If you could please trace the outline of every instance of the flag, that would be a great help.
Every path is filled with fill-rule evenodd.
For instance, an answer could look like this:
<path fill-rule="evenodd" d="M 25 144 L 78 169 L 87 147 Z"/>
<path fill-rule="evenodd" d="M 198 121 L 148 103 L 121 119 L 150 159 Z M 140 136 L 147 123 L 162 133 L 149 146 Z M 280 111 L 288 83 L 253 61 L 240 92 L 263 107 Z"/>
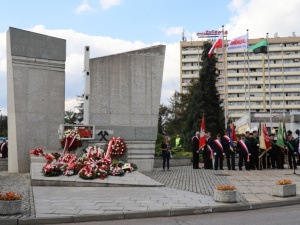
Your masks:
<path fill-rule="evenodd" d="M 251 50 L 256 54 L 260 53 L 267 54 L 267 49 L 268 43 L 266 39 L 256 44 L 251 46 L 249 49 L 250 50 Z"/>
<path fill-rule="evenodd" d="M 204 116 L 203 114 L 202 118 L 200 130 L 200 138 L 199 145 L 199 149 L 202 149 L 206 144 L 205 129 L 205 125 Z"/>
<path fill-rule="evenodd" d="M 247 34 L 239 37 L 237 37 L 233 39 L 228 43 L 227 52 L 238 51 L 244 51 L 244 50 L 246 51 L 248 47 L 248 39 Z"/>
<path fill-rule="evenodd" d="M 233 143 L 236 143 L 237 142 L 237 138 L 236 134 L 235 127 L 234 123 L 231 123 L 230 128 L 230 137 Z"/>
<path fill-rule="evenodd" d="M 266 125 L 267 124 L 263 123 L 261 125 L 261 130 L 260 134 L 261 132 L 259 139 L 260 143 L 259 144 L 259 148 L 267 151 L 271 149 L 272 147 L 271 148 L 271 143 L 269 139 L 268 132 L 266 126 Z"/>
<path fill-rule="evenodd" d="M 211 48 L 209 52 L 208 53 L 208 58 L 212 58 L 211 57 L 215 48 L 222 48 L 223 44 L 223 33 L 221 33 L 214 44 Z"/>
<path fill-rule="evenodd" d="M 286 131 L 285 122 L 285 121 L 284 119 L 283 124 L 282 132 L 283 140 L 285 143 L 287 139 Z"/>
<path fill-rule="evenodd" d="M 284 145 L 283 132 L 280 121 L 279 123 L 278 128 L 277 140 L 276 142 L 277 146 L 281 147 L 279 148 L 284 148 Z"/>
<path fill-rule="evenodd" d="M 229 134 L 230 138 L 230 150 L 233 151 L 234 151 L 234 143 L 237 143 L 237 138 L 235 130 L 235 126 L 234 123 L 231 123 L 230 126 Z"/>

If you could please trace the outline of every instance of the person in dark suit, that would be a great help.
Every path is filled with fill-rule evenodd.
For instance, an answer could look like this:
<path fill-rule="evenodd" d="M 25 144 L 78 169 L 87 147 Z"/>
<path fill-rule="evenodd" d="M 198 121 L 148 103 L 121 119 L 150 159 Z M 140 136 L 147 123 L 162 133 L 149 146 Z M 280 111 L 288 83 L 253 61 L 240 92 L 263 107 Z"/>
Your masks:
<path fill-rule="evenodd" d="M 239 156 L 239 170 L 242 170 L 243 164 L 244 162 L 246 170 L 250 170 L 250 154 L 251 154 L 249 150 L 250 145 L 249 144 L 247 140 L 246 142 L 245 135 L 246 134 L 242 134 L 241 136 L 241 140 L 238 141 L 237 146 L 237 152 Z"/>
<path fill-rule="evenodd" d="M 1 157 L 2 158 L 7 158 L 8 156 L 8 149 L 6 140 L 4 139 L 2 144 L 1 145 L 0 149 Z"/>
<path fill-rule="evenodd" d="M 227 164 L 228 170 L 235 170 L 235 159 L 234 146 L 231 146 L 231 141 L 229 135 L 229 130 L 226 129 L 224 132 L 225 134 L 221 140 L 222 144 L 226 157 Z"/>
<path fill-rule="evenodd" d="M 199 169 L 199 143 L 200 133 L 198 132 L 196 132 L 194 137 L 192 138 L 192 142 L 193 158 L 193 169 Z"/>
<path fill-rule="evenodd" d="M 204 167 L 206 169 L 213 169 L 213 151 L 213 138 L 211 136 L 211 132 L 207 131 L 205 135 L 206 135 L 206 144 L 203 150 Z"/>
<path fill-rule="evenodd" d="M 285 144 L 288 152 L 288 156 L 289 168 L 292 169 L 297 169 L 296 160 L 297 151 L 296 146 L 295 140 L 293 138 L 292 133 L 293 132 L 289 131 L 287 133 L 287 139 Z"/>
<path fill-rule="evenodd" d="M 165 142 L 161 144 L 162 155 L 163 159 L 163 171 L 165 171 L 165 165 L 167 162 L 167 168 L 169 171 L 169 162 L 171 154 L 171 150 L 172 148 L 170 143 L 169 142 L 169 138 L 170 137 L 166 136 L 164 141 Z"/>
<path fill-rule="evenodd" d="M 259 139 L 257 130 L 253 130 L 253 135 L 251 139 L 250 140 L 249 147 L 249 151 L 251 155 L 250 158 L 251 162 L 250 163 L 250 167 L 252 170 L 257 169 L 259 169 Z M 266 165 L 262 166 L 265 168 L 266 168 Z M 262 161 L 265 162 L 265 160 Z"/>
<path fill-rule="evenodd" d="M 279 149 L 277 145 L 276 146 L 276 141 L 274 139 L 275 135 L 274 133 L 270 133 L 269 136 L 270 142 L 272 147 L 269 151 L 270 158 L 271 162 L 271 168 L 273 169 L 277 168 L 279 169 L 281 168 L 280 163 L 277 156 L 278 156 L 280 150 Z"/>
<path fill-rule="evenodd" d="M 224 155 L 225 155 L 223 147 L 221 141 L 221 136 L 222 135 L 218 134 L 216 139 L 214 140 L 213 149 L 214 154 L 215 158 L 215 162 L 214 169 L 217 170 L 220 168 L 220 170 L 223 170 L 223 163 Z"/>

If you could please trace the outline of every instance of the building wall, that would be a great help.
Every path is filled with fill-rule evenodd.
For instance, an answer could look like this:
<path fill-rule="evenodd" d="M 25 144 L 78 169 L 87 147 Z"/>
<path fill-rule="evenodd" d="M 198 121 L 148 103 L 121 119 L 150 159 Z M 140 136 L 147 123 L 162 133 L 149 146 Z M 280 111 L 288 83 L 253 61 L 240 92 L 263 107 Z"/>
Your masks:
<path fill-rule="evenodd" d="M 237 52 L 227 53 L 225 60 L 225 66 L 226 70 L 224 72 L 224 59 L 222 50 L 218 49 L 215 51 L 218 58 L 219 79 L 217 85 L 221 99 L 223 99 L 228 109 L 228 117 L 234 121 L 249 112 L 249 101 L 251 112 L 269 112 L 271 103 L 271 108 L 273 113 L 284 112 L 297 112 L 300 108 L 300 98 L 299 94 L 300 82 L 300 37 L 293 36 L 291 37 L 281 37 L 269 38 L 269 58 L 270 74 L 268 71 L 268 55 L 249 53 L 249 74 L 248 71 L 248 56 L 242 52 Z M 203 47 L 204 42 L 200 41 L 180 42 L 181 49 L 180 54 L 181 61 L 180 72 L 180 90 L 183 94 L 186 88 L 189 84 L 191 79 L 198 77 Z M 263 39 L 249 39 L 249 46 L 257 43 Z M 271 101 L 269 95 L 269 90 L 271 94 Z M 225 97 L 224 93 L 228 93 Z M 269 82 L 271 88 L 269 89 Z"/>
<path fill-rule="evenodd" d="M 29 152 L 38 147 L 45 149 L 56 149 L 60 146 L 57 132 L 59 125 L 64 122 L 65 79 L 66 41 L 61 39 L 13 28 L 9 28 L 7 35 L 7 67 L 8 85 L 8 147 L 9 151 L 8 164 L 8 171 L 11 173 L 20 173 L 29 172 L 30 166 L 30 161 Z"/>

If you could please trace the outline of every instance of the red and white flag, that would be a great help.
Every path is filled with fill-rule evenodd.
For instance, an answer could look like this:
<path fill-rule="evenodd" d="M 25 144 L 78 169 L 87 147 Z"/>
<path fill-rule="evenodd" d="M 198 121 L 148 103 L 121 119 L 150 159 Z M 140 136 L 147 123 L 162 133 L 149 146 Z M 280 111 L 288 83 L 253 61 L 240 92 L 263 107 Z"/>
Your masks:
<path fill-rule="evenodd" d="M 271 149 L 272 148 L 268 134 L 267 127 L 266 129 L 266 125 L 267 124 L 263 123 L 261 125 L 261 133 L 259 138 L 260 144 L 259 143 L 259 148 L 267 151 Z"/>
<path fill-rule="evenodd" d="M 205 125 L 204 116 L 203 114 L 202 118 L 200 130 L 200 138 L 199 145 L 199 149 L 202 149 L 206 144 L 205 129 Z"/>
<path fill-rule="evenodd" d="M 223 33 L 221 33 L 214 44 L 211 48 L 209 52 L 208 53 L 208 58 L 212 58 L 211 57 L 215 48 L 222 48 L 223 44 Z"/>
<path fill-rule="evenodd" d="M 248 38 L 247 34 L 239 37 L 237 37 L 233 39 L 228 43 L 227 52 L 238 51 L 247 51 L 248 45 Z"/>

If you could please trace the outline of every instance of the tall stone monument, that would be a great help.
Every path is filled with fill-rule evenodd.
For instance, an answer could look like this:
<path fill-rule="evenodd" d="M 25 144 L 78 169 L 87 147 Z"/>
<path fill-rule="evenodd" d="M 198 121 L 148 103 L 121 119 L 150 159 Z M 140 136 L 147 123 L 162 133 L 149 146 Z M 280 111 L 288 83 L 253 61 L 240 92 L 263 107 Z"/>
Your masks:
<path fill-rule="evenodd" d="M 154 159 L 155 144 L 157 136 L 158 122 L 158 117 L 160 102 L 165 53 L 165 45 L 160 45 L 151 47 L 123 53 L 114 55 L 90 59 L 89 61 L 90 69 L 90 92 L 89 101 L 89 123 L 95 125 L 96 133 L 99 131 L 108 131 L 110 137 L 120 137 L 124 139 L 128 146 L 127 161 L 136 163 L 140 171 L 149 171 L 153 169 Z"/>
<path fill-rule="evenodd" d="M 44 149 L 56 149 L 60 147 L 57 132 L 59 125 L 64 122 L 65 81 L 66 40 L 18 29 L 10 27 L 7 33 L 7 63 L 8 115 L 8 147 L 9 151 L 8 164 L 8 169 L 9 173 L 18 173 L 29 172 L 30 166 L 30 159 L 29 152 L 38 146 Z"/>

